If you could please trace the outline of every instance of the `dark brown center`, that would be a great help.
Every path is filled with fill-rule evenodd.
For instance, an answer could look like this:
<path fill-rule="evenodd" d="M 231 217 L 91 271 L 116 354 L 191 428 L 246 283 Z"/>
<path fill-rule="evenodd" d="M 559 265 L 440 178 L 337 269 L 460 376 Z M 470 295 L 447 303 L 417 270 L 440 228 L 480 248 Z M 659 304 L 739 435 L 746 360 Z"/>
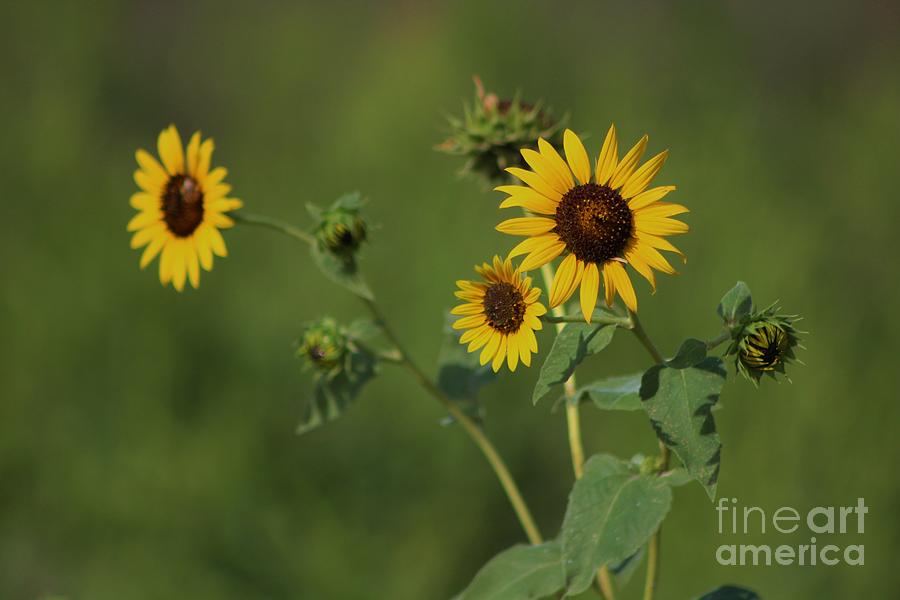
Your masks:
<path fill-rule="evenodd" d="M 621 258 L 631 239 L 634 227 L 632 213 L 627 203 L 619 193 L 606 186 L 590 183 L 574 187 L 563 196 L 557 209 L 555 219 L 557 224 L 554 231 L 566 245 L 567 250 L 583 261 L 602 264 L 614 258 Z"/>
<path fill-rule="evenodd" d="M 488 324 L 494 329 L 503 333 L 517 332 L 523 322 L 527 306 L 523 295 L 514 285 L 504 282 L 492 284 L 485 292 L 483 302 L 484 310 Z"/>
<path fill-rule="evenodd" d="M 162 203 L 165 222 L 169 230 L 177 237 L 189 237 L 202 222 L 204 213 L 203 192 L 195 179 L 185 175 L 175 175 L 170 178 L 163 192 Z"/>

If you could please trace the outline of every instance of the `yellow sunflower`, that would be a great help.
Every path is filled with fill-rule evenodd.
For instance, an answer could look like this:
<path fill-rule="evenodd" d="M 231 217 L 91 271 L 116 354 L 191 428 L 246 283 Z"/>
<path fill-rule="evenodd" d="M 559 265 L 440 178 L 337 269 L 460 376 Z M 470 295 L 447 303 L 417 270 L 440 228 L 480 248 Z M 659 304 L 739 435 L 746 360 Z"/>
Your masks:
<path fill-rule="evenodd" d="M 468 345 L 468 353 L 481 349 L 480 362 L 483 366 L 491 361 L 494 372 L 498 371 L 505 360 L 511 372 L 515 370 L 520 359 L 525 366 L 531 365 L 531 354 L 537 352 L 537 342 L 534 331 L 542 328 L 540 316 L 545 314 L 547 309 L 537 301 L 541 293 L 540 288 L 532 288 L 532 278 L 522 276 L 519 270 L 513 268 L 510 260 L 503 261 L 495 255 L 491 266 L 487 263 L 474 268 L 484 281 L 475 282 L 464 280 L 457 281 L 458 290 L 455 295 L 466 302 L 456 307 L 450 312 L 461 317 L 453 324 L 453 328 L 464 331 L 459 342 Z"/>
<path fill-rule="evenodd" d="M 647 187 L 667 158 L 666 150 L 637 167 L 648 143 L 646 135 L 619 160 L 617 156 L 616 130 L 613 124 L 608 132 L 597 161 L 593 181 L 588 155 L 580 139 L 571 129 L 564 132 L 565 162 L 549 142 L 539 139 L 539 151 L 523 149 L 521 154 L 532 169 L 508 168 L 509 172 L 527 185 L 505 185 L 494 188 L 509 195 L 500 206 L 504 208 L 518 206 L 538 215 L 505 220 L 496 229 L 507 234 L 529 237 L 511 250 L 510 257 L 526 255 L 519 267 L 520 271 L 529 271 L 550 262 L 565 252 L 550 289 L 550 306 L 555 307 L 568 300 L 580 284 L 580 302 L 584 317 L 589 322 L 597 301 L 601 276 L 604 283 L 606 304 L 611 305 L 617 292 L 630 310 L 637 311 L 637 299 L 625 265 L 629 265 L 649 281 L 655 292 L 654 269 L 669 274 L 676 272 L 658 250 L 682 253 L 663 237 L 685 233 L 689 229 L 686 224 L 670 217 L 689 211 L 682 205 L 659 201 L 676 186 Z"/>
<path fill-rule="evenodd" d="M 131 240 L 132 249 L 146 246 L 140 260 L 140 267 L 144 268 L 160 253 L 159 276 L 163 286 L 171 282 L 177 291 L 183 290 L 187 278 L 195 289 L 199 284 L 200 267 L 208 271 L 213 267 L 213 254 L 225 258 L 227 250 L 219 229 L 232 227 L 234 223 L 225 213 L 242 207 L 242 201 L 227 197 L 232 187 L 222 182 L 227 173 L 225 167 L 209 168 L 214 145 L 212 139 L 201 140 L 200 132 L 193 133 L 185 153 L 180 136 L 173 124 L 159 134 L 158 149 L 162 164 L 142 148 L 135 153 L 140 168 L 134 172 L 134 180 L 141 190 L 131 196 L 130 205 L 140 212 L 129 221 L 127 230 L 135 233 Z"/>

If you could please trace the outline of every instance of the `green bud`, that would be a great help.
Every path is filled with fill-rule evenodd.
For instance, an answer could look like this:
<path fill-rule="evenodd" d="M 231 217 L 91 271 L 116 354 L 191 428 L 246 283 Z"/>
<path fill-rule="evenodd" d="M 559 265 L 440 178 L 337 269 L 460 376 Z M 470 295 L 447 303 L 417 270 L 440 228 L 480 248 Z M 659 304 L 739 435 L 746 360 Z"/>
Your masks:
<path fill-rule="evenodd" d="M 316 231 L 316 237 L 320 245 L 325 249 L 338 256 L 349 260 L 353 258 L 367 237 L 367 225 L 360 215 L 358 209 L 352 209 L 337 207 L 322 213 L 320 223 Z"/>
<path fill-rule="evenodd" d="M 527 167 L 519 151 L 523 148 L 537 149 L 538 139 L 543 138 L 557 148 L 562 149 L 562 131 L 565 119 L 555 120 L 548 109 L 542 108 L 540 102 L 532 104 L 521 101 L 518 96 L 512 99 L 499 99 L 495 93 L 486 93 L 480 79 L 476 76 L 474 80 L 476 88 L 474 102 L 470 105 L 464 105 L 464 118 L 448 117 L 451 133 L 449 138 L 435 148 L 440 152 L 467 157 L 467 161 L 462 170 L 464 174 L 477 174 L 486 178 L 490 183 L 506 182 L 510 176 L 504 170 L 509 167 Z"/>
<path fill-rule="evenodd" d="M 332 318 L 323 318 L 317 321 L 307 323 L 304 327 L 297 352 L 297 356 L 305 359 L 310 366 L 321 371 L 339 371 L 343 368 L 344 360 L 348 351 L 348 338 L 345 331 Z"/>
<path fill-rule="evenodd" d="M 726 356 L 734 356 L 737 371 L 756 384 L 765 374 L 776 379 L 776 372 L 785 375 L 786 366 L 797 361 L 794 349 L 803 347 L 800 343 L 799 333 L 794 324 L 801 319 L 796 315 L 788 315 L 778 314 L 777 306 L 773 305 L 764 310 L 748 314 L 731 328 L 732 342 L 726 352 Z"/>

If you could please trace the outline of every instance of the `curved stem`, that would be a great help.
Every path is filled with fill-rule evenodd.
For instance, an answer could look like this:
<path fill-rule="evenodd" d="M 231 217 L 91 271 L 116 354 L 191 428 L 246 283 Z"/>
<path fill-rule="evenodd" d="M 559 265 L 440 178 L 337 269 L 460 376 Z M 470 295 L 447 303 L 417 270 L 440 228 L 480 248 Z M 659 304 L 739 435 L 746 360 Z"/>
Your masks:
<path fill-rule="evenodd" d="M 630 316 L 601 315 L 593 314 L 591 324 L 608 324 L 615 325 L 629 329 L 633 328 Z M 546 314 L 541 317 L 542 321 L 556 324 L 573 323 L 585 323 L 583 316 L 566 315 L 558 313 L 554 310 L 553 314 Z"/>
<path fill-rule="evenodd" d="M 368 299 L 363 300 L 376 322 L 397 351 L 400 363 L 404 365 L 414 377 L 431 395 L 435 397 L 464 429 L 473 441 L 478 446 L 493 469 L 505 492 L 531 544 L 542 544 L 542 537 L 524 500 L 516 484 L 505 463 L 491 442 L 477 424 L 456 405 L 411 359 L 392 330 L 375 302 Z"/>
<path fill-rule="evenodd" d="M 661 525 L 648 542 L 648 559 L 643 598 L 645 600 L 653 600 L 658 585 L 659 577 L 661 534 Z M 636 313 L 630 313 L 633 325 L 632 331 L 651 356 L 656 364 L 664 363 L 664 358 L 648 335 Z M 659 459 L 659 473 L 664 472 L 668 469 L 670 457 L 670 450 L 662 441 L 658 440 L 660 454 Z"/>
<path fill-rule="evenodd" d="M 576 380 L 574 372 L 564 384 L 567 427 L 572 466 L 576 480 L 580 479 L 583 475 L 585 459 L 581 433 L 579 409 L 578 404 L 573 401 L 576 394 Z M 597 577 L 598 585 L 602 594 L 606 600 L 615 600 L 615 592 L 607 566 L 603 566 L 598 569 Z M 564 307 L 560 305 L 552 309 L 552 317 L 546 320 L 556 323 L 557 332 L 561 331 L 567 323 Z M 540 267 L 548 294 L 554 277 L 553 269 L 548 263 Z"/>
<path fill-rule="evenodd" d="M 403 365 L 426 390 L 441 403 L 463 428 L 483 454 L 497 476 L 530 543 L 539 545 L 543 541 L 542 537 L 511 473 L 496 449 L 478 425 L 455 404 L 410 358 L 373 300 L 362 299 L 386 337 L 393 344 L 395 352 L 381 354 L 379 358 Z M 307 232 L 285 222 L 261 215 L 243 212 L 230 213 L 232 218 L 239 223 L 261 226 L 287 235 L 297 240 L 310 245 L 315 242 L 315 238 Z"/>

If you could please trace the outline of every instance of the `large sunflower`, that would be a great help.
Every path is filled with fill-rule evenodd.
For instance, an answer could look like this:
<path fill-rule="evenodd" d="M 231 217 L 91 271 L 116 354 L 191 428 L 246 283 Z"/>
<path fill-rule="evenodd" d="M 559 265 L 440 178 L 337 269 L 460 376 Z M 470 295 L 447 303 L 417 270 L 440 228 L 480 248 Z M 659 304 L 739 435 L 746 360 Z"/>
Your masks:
<path fill-rule="evenodd" d="M 550 306 L 555 307 L 566 301 L 581 285 L 580 302 L 584 317 L 589 322 L 597 301 L 601 276 L 604 283 L 606 304 L 611 305 L 617 292 L 630 310 L 637 311 L 637 299 L 625 265 L 629 264 L 655 287 L 654 269 L 669 274 L 676 272 L 658 250 L 682 253 L 663 237 L 688 232 L 687 224 L 669 217 L 689 211 L 682 205 L 659 201 L 676 186 L 647 187 L 667 158 L 666 150 L 637 168 L 648 142 L 646 135 L 619 160 L 617 156 L 616 132 L 614 124 L 609 130 L 596 163 L 595 176 L 591 179 L 591 164 L 581 140 L 569 129 L 564 134 L 565 162 L 549 142 L 539 139 L 539 152 L 523 148 L 522 155 L 533 171 L 511 167 L 507 171 L 527 185 L 507 185 L 494 188 L 510 195 L 499 205 L 503 208 L 518 206 L 539 215 L 509 219 L 499 224 L 497 230 L 509 234 L 529 237 L 511 250 L 510 257 L 528 254 L 518 268 L 526 272 L 546 264 L 565 253 L 550 288 Z"/>
<path fill-rule="evenodd" d="M 131 248 L 146 246 L 140 260 L 140 267 L 145 268 L 160 252 L 159 275 L 162 285 L 171 284 L 179 291 L 183 290 L 187 278 L 195 289 L 199 284 L 199 269 L 211 270 L 214 256 L 226 257 L 227 250 L 219 229 L 232 227 L 234 223 L 225 213 L 242 207 L 242 201 L 227 197 L 232 187 L 222 182 L 228 172 L 222 166 L 210 170 L 211 157 L 214 147 L 212 139 L 202 140 L 199 132 L 194 133 L 190 140 L 185 154 L 181 139 L 173 124 L 159 134 L 158 151 L 163 165 L 142 148 L 135 153 L 140 168 L 134 172 L 134 180 L 142 190 L 132 195 L 130 203 L 139 213 L 127 224 L 127 230 L 136 232 L 131 240 Z"/>
<path fill-rule="evenodd" d="M 498 371 L 505 360 L 511 372 L 515 370 L 520 359 L 525 366 L 531 365 L 531 353 L 537 352 L 537 342 L 534 331 L 543 328 L 539 316 L 546 314 L 546 308 L 537 301 L 541 292 L 539 288 L 532 288 L 532 278 L 522 276 L 518 270 L 513 268 L 510 260 L 503 261 L 495 255 L 491 266 L 487 263 L 474 268 L 484 281 L 477 282 L 462 280 L 456 282 L 459 289 L 454 295 L 466 302 L 453 308 L 451 313 L 462 317 L 453 324 L 453 328 L 466 330 L 460 338 L 460 343 L 468 345 L 468 353 L 481 349 L 480 362 L 483 366 L 491 361 L 494 372 Z"/>

